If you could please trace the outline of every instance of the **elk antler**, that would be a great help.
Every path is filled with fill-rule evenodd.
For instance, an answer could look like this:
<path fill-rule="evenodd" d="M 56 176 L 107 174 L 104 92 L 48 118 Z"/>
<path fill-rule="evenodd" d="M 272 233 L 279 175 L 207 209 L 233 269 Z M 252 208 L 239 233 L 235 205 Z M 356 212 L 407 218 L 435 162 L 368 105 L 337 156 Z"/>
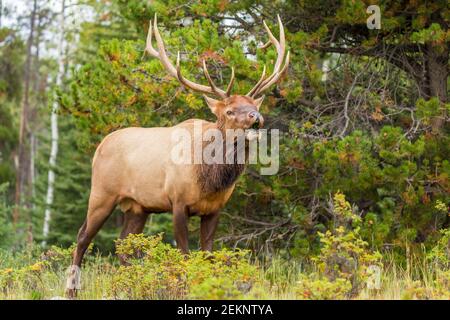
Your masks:
<path fill-rule="evenodd" d="M 187 88 L 204 93 L 216 95 L 223 99 L 224 99 L 230 96 L 231 90 L 234 83 L 234 68 L 232 68 L 232 72 L 230 82 L 227 87 L 226 92 L 216 86 L 211 78 L 207 69 L 205 60 L 202 61 L 204 75 L 207 79 L 210 86 L 198 84 L 187 79 L 182 75 L 180 65 L 180 52 L 177 53 L 176 69 L 173 65 L 167 55 L 165 50 L 164 43 L 157 27 L 157 15 L 155 14 L 153 25 L 151 19 L 150 22 L 145 51 L 152 56 L 160 60 L 162 64 L 171 76 L 175 78 Z M 152 38 L 153 28 L 158 50 L 155 50 L 152 44 Z"/>
<path fill-rule="evenodd" d="M 267 32 L 269 37 L 269 41 L 265 45 L 260 48 L 268 48 L 272 43 L 275 47 L 277 52 L 277 59 L 274 68 L 273 73 L 269 77 L 265 78 L 265 72 L 266 70 L 265 65 L 260 79 L 257 83 L 246 95 L 254 98 L 270 87 L 272 85 L 276 83 L 284 73 L 286 71 L 289 64 L 289 54 L 290 56 L 289 50 L 285 58 L 285 37 L 284 28 L 279 15 L 277 15 L 279 27 L 280 42 L 275 38 L 265 22 L 263 21 L 264 26 Z"/>

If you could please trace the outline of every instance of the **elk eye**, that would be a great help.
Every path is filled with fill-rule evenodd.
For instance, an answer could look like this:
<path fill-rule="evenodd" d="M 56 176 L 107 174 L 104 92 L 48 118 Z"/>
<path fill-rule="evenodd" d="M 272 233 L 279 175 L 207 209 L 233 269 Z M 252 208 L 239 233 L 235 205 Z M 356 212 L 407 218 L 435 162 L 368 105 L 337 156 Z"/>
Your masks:
<path fill-rule="evenodd" d="M 230 110 L 229 109 L 226 113 L 228 116 L 229 114 L 229 116 L 234 114 L 234 112 Z"/>

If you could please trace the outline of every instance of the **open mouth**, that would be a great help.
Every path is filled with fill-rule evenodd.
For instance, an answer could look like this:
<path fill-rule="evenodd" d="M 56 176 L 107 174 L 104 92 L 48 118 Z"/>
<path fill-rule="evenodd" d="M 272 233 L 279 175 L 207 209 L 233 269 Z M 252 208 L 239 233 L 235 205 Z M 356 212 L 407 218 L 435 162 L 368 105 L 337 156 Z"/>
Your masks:
<path fill-rule="evenodd" d="M 257 118 L 251 127 L 251 129 L 253 129 L 258 130 L 260 126 L 260 120 L 258 119 Z"/>

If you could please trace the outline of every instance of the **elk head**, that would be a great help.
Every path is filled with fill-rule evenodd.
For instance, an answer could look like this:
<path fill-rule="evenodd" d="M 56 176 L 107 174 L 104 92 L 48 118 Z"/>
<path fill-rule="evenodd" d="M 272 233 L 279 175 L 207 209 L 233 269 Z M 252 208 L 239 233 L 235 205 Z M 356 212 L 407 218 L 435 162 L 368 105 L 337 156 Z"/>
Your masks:
<path fill-rule="evenodd" d="M 217 87 L 208 72 L 205 60 L 202 60 L 203 72 L 210 86 L 195 83 L 187 79 L 182 75 L 180 67 L 180 52 L 177 53 L 176 67 L 172 64 L 167 55 L 164 44 L 157 26 L 157 18 L 155 13 L 153 25 L 151 19 L 147 39 L 145 52 L 156 58 L 158 58 L 169 74 L 177 79 L 185 87 L 204 94 L 205 101 L 217 118 L 217 124 L 220 129 L 261 129 L 265 121 L 259 111 L 260 107 L 264 99 L 263 92 L 278 81 L 287 69 L 289 62 L 289 51 L 285 56 L 285 37 L 283 25 L 279 16 L 278 18 L 280 41 L 276 39 L 264 21 L 263 23 L 269 37 L 269 41 L 261 48 L 266 48 L 272 44 L 274 45 L 277 51 L 277 58 L 272 74 L 266 77 L 266 67 L 264 66 L 261 77 L 254 87 L 245 95 L 231 95 L 231 91 L 235 80 L 233 67 L 230 81 L 225 91 Z M 157 51 L 152 44 L 152 36 L 154 30 L 157 46 Z M 212 99 L 209 95 L 217 96 L 219 99 Z"/>

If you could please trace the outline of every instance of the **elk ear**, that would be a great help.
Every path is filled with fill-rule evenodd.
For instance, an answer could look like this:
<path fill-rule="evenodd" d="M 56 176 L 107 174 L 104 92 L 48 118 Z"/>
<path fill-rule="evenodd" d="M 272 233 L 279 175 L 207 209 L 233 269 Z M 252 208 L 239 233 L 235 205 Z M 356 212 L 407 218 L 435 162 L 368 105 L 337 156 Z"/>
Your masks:
<path fill-rule="evenodd" d="M 219 115 L 218 111 L 220 102 L 219 100 L 216 100 L 205 95 L 203 95 L 204 98 L 208 106 L 211 110 L 216 116 L 220 116 Z"/>
<path fill-rule="evenodd" d="M 259 98 L 255 100 L 254 99 L 256 106 L 256 107 L 259 112 L 260 106 L 261 106 L 263 101 L 265 97 L 264 95 Z"/>

